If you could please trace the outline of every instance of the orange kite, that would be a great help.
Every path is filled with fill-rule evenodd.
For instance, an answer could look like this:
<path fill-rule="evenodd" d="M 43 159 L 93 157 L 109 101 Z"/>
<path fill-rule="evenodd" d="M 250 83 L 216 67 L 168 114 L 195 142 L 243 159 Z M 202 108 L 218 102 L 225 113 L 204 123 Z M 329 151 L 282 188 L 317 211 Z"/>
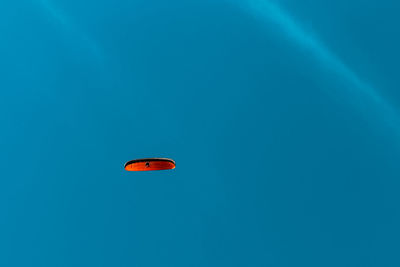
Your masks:
<path fill-rule="evenodd" d="M 175 161 L 171 159 L 165 158 L 142 158 L 144 159 L 139 159 L 128 161 L 125 165 L 125 170 L 130 171 L 144 171 L 161 170 L 165 170 L 174 169 L 176 166 Z"/>

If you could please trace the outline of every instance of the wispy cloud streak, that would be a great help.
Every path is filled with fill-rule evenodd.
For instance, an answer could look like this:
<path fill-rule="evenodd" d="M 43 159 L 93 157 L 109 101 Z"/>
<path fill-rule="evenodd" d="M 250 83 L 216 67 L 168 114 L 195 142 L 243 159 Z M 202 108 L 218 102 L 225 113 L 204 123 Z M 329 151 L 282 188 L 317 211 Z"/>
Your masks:
<path fill-rule="evenodd" d="M 89 35 L 84 32 L 77 27 L 61 10 L 55 7 L 52 3 L 47 0 L 39 0 L 38 2 L 47 14 L 49 14 L 55 21 L 57 23 L 62 27 L 63 31 L 75 34 L 75 38 L 81 43 L 85 46 L 87 46 L 90 51 L 99 63 L 103 63 L 104 57 L 101 49 L 96 41 L 89 37 Z"/>
<path fill-rule="evenodd" d="M 364 106 L 362 112 L 371 112 L 372 109 L 379 113 L 379 117 L 391 127 L 395 129 L 397 134 L 400 133 L 399 122 L 396 110 L 379 94 L 377 90 L 364 81 L 338 57 L 333 53 L 322 42 L 302 28 L 296 20 L 286 11 L 281 7 L 275 3 L 267 0 L 249 0 L 245 1 L 238 1 L 238 4 L 245 10 L 262 21 L 272 24 L 283 34 L 303 49 L 307 49 L 315 59 L 319 61 L 325 68 L 330 69 L 347 81 L 349 86 L 346 91 L 340 92 L 353 100 Z"/>

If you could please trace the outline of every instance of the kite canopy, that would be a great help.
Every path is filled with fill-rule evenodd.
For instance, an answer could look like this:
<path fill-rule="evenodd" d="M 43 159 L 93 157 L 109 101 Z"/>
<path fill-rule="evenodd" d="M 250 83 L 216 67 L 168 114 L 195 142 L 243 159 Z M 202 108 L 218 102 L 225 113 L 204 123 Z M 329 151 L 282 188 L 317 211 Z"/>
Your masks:
<path fill-rule="evenodd" d="M 142 158 L 144 159 L 139 159 L 128 161 L 125 165 L 125 170 L 130 171 L 146 171 L 159 170 L 163 170 L 174 169 L 176 165 L 174 160 L 166 158 Z"/>

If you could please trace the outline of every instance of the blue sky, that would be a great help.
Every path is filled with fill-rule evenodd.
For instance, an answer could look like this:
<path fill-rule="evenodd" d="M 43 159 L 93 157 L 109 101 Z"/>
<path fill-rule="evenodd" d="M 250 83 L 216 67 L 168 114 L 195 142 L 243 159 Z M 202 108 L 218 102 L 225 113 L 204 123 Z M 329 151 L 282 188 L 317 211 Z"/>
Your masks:
<path fill-rule="evenodd" d="M 392 1 L 263 1 L 259 0 L 237 1 L 89 1 L 41 0 L 41 1 L 0 2 L 0 71 L 1 150 L 0 219 L 0 266 L 398 266 L 400 209 L 399 204 L 400 151 L 398 118 L 400 101 L 398 67 L 400 41 L 398 11 L 400 5 Z M 124 171 L 123 164 L 132 158 L 153 157 L 173 157 L 178 167 L 171 171 L 136 173 Z"/>

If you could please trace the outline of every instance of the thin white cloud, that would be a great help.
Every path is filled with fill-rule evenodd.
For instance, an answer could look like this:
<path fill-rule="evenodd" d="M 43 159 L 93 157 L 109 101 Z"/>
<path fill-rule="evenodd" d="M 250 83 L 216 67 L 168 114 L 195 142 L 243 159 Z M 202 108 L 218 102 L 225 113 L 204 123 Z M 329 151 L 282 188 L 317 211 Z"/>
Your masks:
<path fill-rule="evenodd" d="M 349 86 L 341 92 L 335 92 L 344 94 L 353 102 L 357 101 L 359 103 L 352 103 L 363 109 L 362 112 L 372 114 L 369 112 L 378 112 L 380 119 L 396 130 L 396 134 L 400 133 L 399 122 L 396 110 L 379 94 L 377 90 L 363 80 L 337 56 L 328 49 L 322 42 L 302 28 L 300 24 L 286 11 L 281 7 L 275 3 L 267 0 L 247 0 L 237 2 L 243 10 L 256 17 L 261 21 L 272 24 L 283 34 L 289 39 L 302 48 L 308 50 L 313 57 L 322 64 L 325 68 L 329 69 L 344 78 L 348 82 Z"/>
<path fill-rule="evenodd" d="M 98 62 L 98 63 L 102 63 L 104 60 L 104 56 L 102 50 L 99 46 L 97 42 L 93 39 L 86 33 L 80 29 L 76 24 L 74 24 L 68 16 L 64 14 L 62 10 L 53 5 L 50 1 L 46 0 L 39 0 L 38 2 L 45 12 L 49 15 L 54 19 L 55 23 L 59 24 L 65 32 L 74 34 L 75 37 L 82 45 L 87 47 Z"/>

